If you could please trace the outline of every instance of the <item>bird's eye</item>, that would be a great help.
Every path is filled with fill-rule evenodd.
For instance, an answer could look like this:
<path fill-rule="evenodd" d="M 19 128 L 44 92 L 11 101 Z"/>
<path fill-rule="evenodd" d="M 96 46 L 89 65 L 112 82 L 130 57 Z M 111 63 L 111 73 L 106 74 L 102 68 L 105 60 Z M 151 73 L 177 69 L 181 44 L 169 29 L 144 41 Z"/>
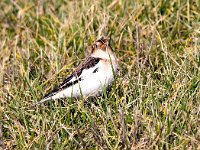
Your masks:
<path fill-rule="evenodd" d="M 94 48 L 97 48 L 99 46 L 96 44 L 95 43 Z"/>

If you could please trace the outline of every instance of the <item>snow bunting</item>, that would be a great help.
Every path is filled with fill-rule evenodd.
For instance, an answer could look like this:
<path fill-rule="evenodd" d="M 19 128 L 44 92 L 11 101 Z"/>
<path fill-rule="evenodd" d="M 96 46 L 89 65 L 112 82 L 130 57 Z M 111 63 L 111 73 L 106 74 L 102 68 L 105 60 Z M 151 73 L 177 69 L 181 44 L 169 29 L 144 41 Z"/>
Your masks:
<path fill-rule="evenodd" d="M 99 95 L 98 94 L 105 88 L 114 80 L 115 73 L 117 72 L 118 65 L 116 56 L 112 50 L 108 39 L 101 38 L 95 42 L 93 45 L 92 48 L 90 55 L 86 58 L 84 62 L 79 65 L 72 73 L 72 74 L 65 79 L 64 82 L 57 87 L 51 92 L 44 97 L 45 98 L 38 103 L 40 103 L 44 102 L 48 100 L 54 100 L 59 98 L 70 97 L 79 97 L 83 96 L 83 97 Z"/>

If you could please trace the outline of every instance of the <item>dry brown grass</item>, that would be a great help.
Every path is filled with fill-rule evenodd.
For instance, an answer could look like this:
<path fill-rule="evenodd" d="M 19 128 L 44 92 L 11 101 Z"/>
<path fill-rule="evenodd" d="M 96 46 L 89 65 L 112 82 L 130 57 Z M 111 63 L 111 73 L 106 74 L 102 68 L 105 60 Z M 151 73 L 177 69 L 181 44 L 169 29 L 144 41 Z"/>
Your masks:
<path fill-rule="evenodd" d="M 84 1 L 50 1 L 5 0 L 0 3 L 0 101 L 0 147 L 10 149 L 130 149 L 198 149 L 200 144 L 200 118 L 199 114 L 200 108 L 200 90 L 199 86 L 200 72 L 199 38 L 200 30 L 199 26 L 200 16 L 200 4 L 198 0 L 146 1 L 116 0 Z M 66 99 L 49 102 L 36 107 L 32 107 L 46 92 L 55 86 L 79 64 L 86 54 L 86 48 L 101 35 L 112 38 L 112 45 L 120 61 L 120 72 L 110 92 L 105 92 L 103 96 L 94 98 L 86 104 L 86 100 Z"/>

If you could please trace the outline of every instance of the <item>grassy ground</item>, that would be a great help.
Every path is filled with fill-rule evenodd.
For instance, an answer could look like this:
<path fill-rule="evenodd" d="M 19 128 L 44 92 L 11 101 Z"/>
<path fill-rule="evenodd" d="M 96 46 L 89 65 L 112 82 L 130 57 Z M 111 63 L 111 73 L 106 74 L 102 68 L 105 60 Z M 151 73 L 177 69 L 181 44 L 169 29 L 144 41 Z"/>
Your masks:
<path fill-rule="evenodd" d="M 0 4 L 0 147 L 10 149 L 128 149 L 200 149 L 200 51 L 200 2 L 196 0 L 162 0 L 141 1 L 123 0 L 101 0 L 97 1 L 77 0 L 71 1 L 55 0 L 51 1 L 43 0 L 34 1 L 22 0 L 2 0 Z M 47 102 L 39 106 L 33 106 L 43 95 L 64 79 L 82 60 L 87 54 L 86 50 L 100 35 L 111 37 L 111 44 L 120 60 L 120 71 L 116 81 L 113 85 L 110 92 L 106 92 L 103 96 L 94 98 L 86 104 L 86 100 L 67 99 L 57 100 L 53 102 Z"/>

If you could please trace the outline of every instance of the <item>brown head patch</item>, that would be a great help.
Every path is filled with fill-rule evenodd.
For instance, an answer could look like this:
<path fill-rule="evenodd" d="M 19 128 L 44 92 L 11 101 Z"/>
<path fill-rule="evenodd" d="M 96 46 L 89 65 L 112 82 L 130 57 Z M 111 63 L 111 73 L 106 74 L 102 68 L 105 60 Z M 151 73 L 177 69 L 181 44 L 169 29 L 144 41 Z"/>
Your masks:
<path fill-rule="evenodd" d="M 92 53 L 96 50 L 98 49 L 105 50 L 106 50 L 106 47 L 110 47 L 109 44 L 109 40 L 108 39 L 104 39 L 103 37 L 101 38 L 96 41 L 95 42 L 92 47 L 92 49 L 91 53 Z"/>

